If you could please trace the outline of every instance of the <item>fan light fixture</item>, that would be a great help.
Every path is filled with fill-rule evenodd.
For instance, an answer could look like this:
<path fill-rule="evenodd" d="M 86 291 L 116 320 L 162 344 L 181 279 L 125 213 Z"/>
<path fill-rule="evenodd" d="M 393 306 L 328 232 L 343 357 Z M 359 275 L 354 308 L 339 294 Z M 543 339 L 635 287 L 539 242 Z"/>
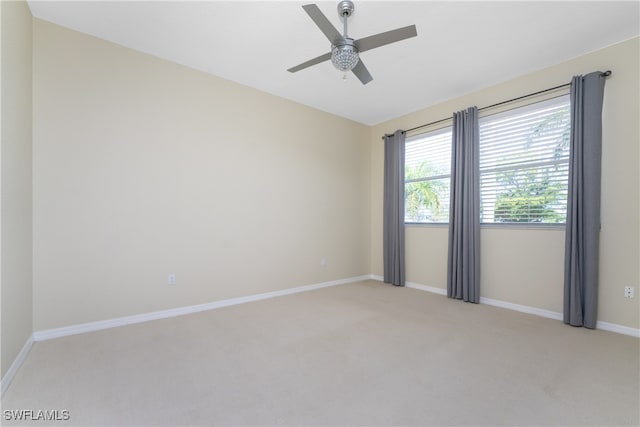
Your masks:
<path fill-rule="evenodd" d="M 331 60 L 335 68 L 344 72 L 351 71 L 357 64 L 359 60 L 359 55 L 358 51 L 353 44 L 353 39 L 345 39 L 345 43 L 332 48 L 332 53 Z"/>

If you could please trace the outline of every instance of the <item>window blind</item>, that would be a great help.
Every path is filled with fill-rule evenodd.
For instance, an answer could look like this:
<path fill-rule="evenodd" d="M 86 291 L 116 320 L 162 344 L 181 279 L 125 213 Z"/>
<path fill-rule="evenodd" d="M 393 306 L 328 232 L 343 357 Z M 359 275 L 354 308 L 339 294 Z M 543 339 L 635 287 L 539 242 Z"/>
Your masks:
<path fill-rule="evenodd" d="M 405 143 L 405 222 L 420 222 L 424 223 L 437 222 L 448 222 L 449 208 L 449 194 L 451 159 L 451 126 L 443 129 L 421 134 L 407 139 Z"/>
<path fill-rule="evenodd" d="M 484 117 L 479 120 L 480 143 L 481 209 L 481 223 L 564 223 L 566 219 L 570 126 L 569 96 L 565 95 L 560 97 L 493 115 Z"/>

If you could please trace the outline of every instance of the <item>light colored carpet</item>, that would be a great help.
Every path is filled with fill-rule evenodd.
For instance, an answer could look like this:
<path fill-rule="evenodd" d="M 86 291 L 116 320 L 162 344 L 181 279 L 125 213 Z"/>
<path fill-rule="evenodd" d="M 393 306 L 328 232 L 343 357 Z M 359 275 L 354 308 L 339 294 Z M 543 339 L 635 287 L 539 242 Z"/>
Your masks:
<path fill-rule="evenodd" d="M 639 339 L 608 332 L 569 327 L 560 322 L 489 306 L 468 304 L 418 290 L 402 288 L 366 281 L 162 320 L 36 343 L 3 399 L 3 409 L 69 410 L 71 420 L 54 425 L 529 425 L 639 425 L 639 405 Z"/>

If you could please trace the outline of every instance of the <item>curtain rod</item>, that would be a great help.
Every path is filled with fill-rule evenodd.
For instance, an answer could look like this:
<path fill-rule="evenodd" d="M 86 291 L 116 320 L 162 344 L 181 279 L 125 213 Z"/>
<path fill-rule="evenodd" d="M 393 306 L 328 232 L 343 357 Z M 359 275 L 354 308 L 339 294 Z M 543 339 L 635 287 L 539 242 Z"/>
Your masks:
<path fill-rule="evenodd" d="M 478 109 L 480 111 L 516 101 L 548 92 L 572 85 L 570 82 L 561 85 L 528 94 L 486 106 Z M 402 131 L 404 133 L 419 129 L 425 127 L 444 122 L 452 119 L 451 117 L 447 117 L 436 121 L 421 125 Z M 609 77 L 612 73 L 611 69 L 601 73 L 602 77 Z M 384 136 L 382 137 L 384 140 Z M 389 136 L 391 135 L 384 135 Z"/>

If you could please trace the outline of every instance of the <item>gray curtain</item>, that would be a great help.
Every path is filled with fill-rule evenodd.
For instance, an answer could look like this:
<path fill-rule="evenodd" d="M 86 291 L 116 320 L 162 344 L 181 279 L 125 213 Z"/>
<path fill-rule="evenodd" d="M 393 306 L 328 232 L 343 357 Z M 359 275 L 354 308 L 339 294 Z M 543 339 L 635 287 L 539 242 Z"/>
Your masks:
<path fill-rule="evenodd" d="M 479 303 L 480 297 L 480 261 L 479 257 L 480 239 L 479 164 L 479 137 L 478 110 L 475 106 L 453 114 L 453 120 L 449 228 L 447 287 L 447 295 L 451 298 L 461 299 L 468 302 Z"/>
<path fill-rule="evenodd" d="M 571 126 L 567 213 L 565 245 L 564 308 L 564 322 L 573 326 L 596 327 L 597 298 L 598 288 L 601 176 L 602 116 L 603 97 L 605 76 L 600 71 L 583 76 L 577 76 L 572 79 L 570 96 L 571 110 Z"/>
<path fill-rule="evenodd" d="M 405 239 L 404 232 L 404 169 L 405 135 L 403 131 L 399 130 L 392 135 L 384 135 L 385 148 L 384 169 L 383 221 L 383 250 L 384 282 L 403 287 L 405 283 L 405 262 L 404 255 L 405 251 L 404 244 Z"/>

